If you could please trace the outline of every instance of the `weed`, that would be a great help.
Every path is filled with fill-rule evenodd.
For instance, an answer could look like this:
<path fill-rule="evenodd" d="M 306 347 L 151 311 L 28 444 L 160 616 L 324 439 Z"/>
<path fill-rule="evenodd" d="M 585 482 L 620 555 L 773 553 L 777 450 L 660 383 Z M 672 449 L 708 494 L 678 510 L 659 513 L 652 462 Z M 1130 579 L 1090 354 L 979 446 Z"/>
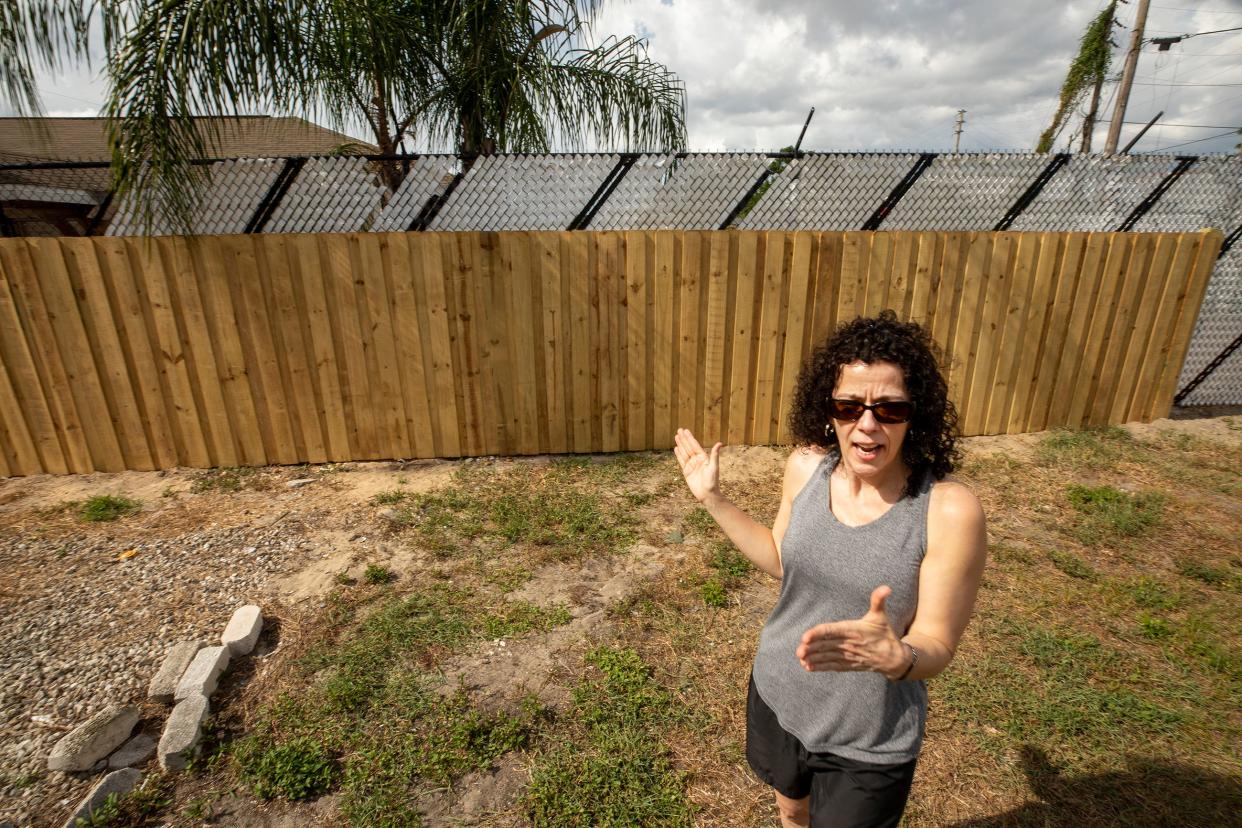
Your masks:
<path fill-rule="evenodd" d="M 394 574 L 386 567 L 376 564 L 368 564 L 363 576 L 364 581 L 369 584 L 374 585 L 386 584 L 393 580 Z"/>
<path fill-rule="evenodd" d="M 1172 610 L 1183 604 L 1184 598 L 1170 587 L 1144 575 L 1124 586 L 1129 595 L 1138 606 L 1151 610 Z"/>
<path fill-rule="evenodd" d="M 690 826 L 693 812 L 685 796 L 685 776 L 673 767 L 668 749 L 660 737 L 669 727 L 686 716 L 686 710 L 653 681 L 651 670 L 633 650 L 600 648 L 588 654 L 585 661 L 597 671 L 583 679 L 573 693 L 573 705 L 566 721 L 579 723 L 566 738 L 542 745 L 531 772 L 531 782 L 523 802 L 528 821 L 535 826 L 589 825 L 596 826 Z"/>
<path fill-rule="evenodd" d="M 714 519 L 706 509 L 702 507 L 696 507 L 687 514 L 684 519 L 685 525 L 690 529 L 705 534 L 715 529 L 717 525 Z"/>
<path fill-rule="evenodd" d="M 357 579 L 349 575 L 348 571 L 342 571 L 337 573 L 334 577 L 335 582 L 339 585 L 344 586 L 351 586 L 357 583 Z"/>
<path fill-rule="evenodd" d="M 103 828 L 103 826 L 112 826 L 117 824 L 121 817 L 120 803 L 122 798 L 116 793 L 110 793 L 100 805 L 90 811 L 88 817 L 84 818 L 79 817 L 74 822 L 75 828 Z"/>
<path fill-rule="evenodd" d="M 285 743 L 274 745 L 265 744 L 259 737 L 250 736 L 240 741 L 234 754 L 245 778 L 254 794 L 261 799 L 284 798 L 290 800 L 301 800 L 326 792 L 332 788 L 339 773 L 334 759 L 321 743 L 310 737 L 295 738 Z"/>
<path fill-rule="evenodd" d="M 213 491 L 224 492 L 237 492 L 244 488 L 257 488 L 257 481 L 255 477 L 256 469 L 252 467 L 233 467 L 208 470 L 197 476 L 191 485 L 191 491 L 197 493 Z"/>
<path fill-rule="evenodd" d="M 1048 555 L 1054 566 L 1063 573 L 1071 577 L 1086 580 L 1095 580 L 1097 576 L 1096 572 L 1079 558 L 1071 553 L 1057 550 L 1049 550 Z"/>
<path fill-rule="evenodd" d="M 1090 487 L 1074 484 L 1067 487 L 1066 494 L 1068 501 L 1080 514 L 1080 519 L 1074 529 L 1076 537 L 1085 544 L 1092 545 L 1108 540 L 1141 535 L 1159 522 L 1166 499 L 1162 492 L 1146 491 L 1130 494 L 1108 486 Z"/>
<path fill-rule="evenodd" d="M 649 504 L 656 498 L 656 494 L 652 492 L 634 491 L 623 492 L 623 498 L 628 506 L 634 508 L 638 508 Z"/>
<path fill-rule="evenodd" d="M 161 493 L 161 498 L 172 498 L 176 496 L 176 491 L 170 486 L 166 486 Z"/>
<path fill-rule="evenodd" d="M 506 594 L 514 591 L 530 580 L 532 573 L 529 569 L 523 566 L 509 566 L 489 571 L 486 576 L 488 582 L 497 587 L 501 592 Z"/>
<path fill-rule="evenodd" d="M 397 490 L 387 490 L 375 494 L 371 499 L 372 505 L 394 505 L 406 501 L 411 497 L 411 493 Z"/>
<path fill-rule="evenodd" d="M 749 560 L 742 554 L 734 548 L 730 542 L 725 541 L 716 545 L 709 565 L 719 573 L 722 579 L 729 583 L 745 578 L 750 573 L 752 566 Z"/>
<path fill-rule="evenodd" d="M 94 522 L 103 522 L 112 521 L 138 511 L 141 504 L 137 501 L 124 496 L 104 495 L 95 495 L 83 502 L 80 507 L 80 514 L 83 520 Z"/>
<path fill-rule="evenodd" d="M 709 606 L 721 608 L 727 606 L 727 592 L 723 584 L 715 578 L 711 578 L 701 585 L 701 593 L 704 603 Z"/>
<path fill-rule="evenodd" d="M 1227 570 L 1209 565 L 1189 558 L 1183 558 L 1177 561 L 1177 571 L 1184 576 L 1214 587 L 1221 587 L 1229 583 L 1235 576 Z"/>
<path fill-rule="evenodd" d="M 1166 638 L 1172 634 L 1172 628 L 1166 620 L 1161 618 L 1146 615 L 1142 615 L 1139 619 L 1140 628 L 1143 635 L 1148 638 L 1155 639 L 1159 639 Z"/>

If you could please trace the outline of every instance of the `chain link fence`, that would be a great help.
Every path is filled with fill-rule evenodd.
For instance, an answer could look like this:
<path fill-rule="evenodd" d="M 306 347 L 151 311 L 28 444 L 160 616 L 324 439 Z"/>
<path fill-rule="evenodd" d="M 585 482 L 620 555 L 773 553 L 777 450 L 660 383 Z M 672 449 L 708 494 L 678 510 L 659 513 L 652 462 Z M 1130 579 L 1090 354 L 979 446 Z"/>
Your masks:
<path fill-rule="evenodd" d="M 1242 223 L 1242 156 L 1087 156 L 1000 153 L 940 154 L 910 153 L 761 154 L 753 153 L 501 155 L 468 159 L 447 155 L 235 159 L 211 162 L 211 183 L 190 221 L 193 232 L 206 234 L 388 231 L 701 229 L 872 230 L 1191 231 L 1213 226 L 1228 235 L 1226 247 L 1212 275 L 1179 382 L 1183 405 L 1242 404 L 1242 244 L 1232 244 Z M 0 165 L 0 231 L 5 235 L 175 234 L 182 228 L 164 217 L 145 228 L 132 204 L 113 204 L 107 165 L 87 163 Z"/>

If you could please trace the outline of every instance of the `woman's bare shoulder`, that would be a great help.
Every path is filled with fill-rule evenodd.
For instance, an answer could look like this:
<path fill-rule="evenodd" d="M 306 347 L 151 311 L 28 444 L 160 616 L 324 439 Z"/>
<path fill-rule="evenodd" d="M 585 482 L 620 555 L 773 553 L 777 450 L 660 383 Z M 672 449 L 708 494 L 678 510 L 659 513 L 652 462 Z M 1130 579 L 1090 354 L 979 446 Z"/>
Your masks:
<path fill-rule="evenodd" d="M 828 451 L 815 445 L 794 447 L 787 459 L 784 475 L 783 496 L 792 500 L 805 485 Z"/>
<path fill-rule="evenodd" d="M 981 503 L 971 488 L 962 482 L 949 478 L 935 482 L 932 488 L 929 505 L 929 519 L 932 524 L 943 522 L 955 524 L 982 522 L 984 517 Z"/>

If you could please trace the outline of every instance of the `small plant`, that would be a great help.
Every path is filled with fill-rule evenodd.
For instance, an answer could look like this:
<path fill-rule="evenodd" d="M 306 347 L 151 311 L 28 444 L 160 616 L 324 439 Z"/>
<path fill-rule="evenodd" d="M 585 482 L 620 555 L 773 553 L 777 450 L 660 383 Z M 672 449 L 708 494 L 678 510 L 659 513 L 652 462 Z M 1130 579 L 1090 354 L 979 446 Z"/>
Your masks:
<path fill-rule="evenodd" d="M 77 818 L 74 822 L 75 828 L 101 828 L 117 824 L 121 816 L 121 797 L 115 793 L 110 793 L 99 806 L 90 811 L 87 818 Z"/>
<path fill-rule="evenodd" d="M 716 528 L 717 524 L 708 511 L 702 507 L 697 507 L 687 514 L 684 520 L 687 528 L 702 533 L 706 533 Z"/>
<path fill-rule="evenodd" d="M 1177 562 L 1177 571 L 1182 575 L 1202 582 L 1211 586 L 1219 586 L 1227 580 L 1229 572 L 1190 559 L 1182 559 Z"/>
<path fill-rule="evenodd" d="M 378 493 L 372 497 L 371 501 L 373 505 L 395 505 L 404 501 L 411 497 L 410 493 L 397 490 L 386 490 Z"/>
<path fill-rule="evenodd" d="M 141 504 L 137 501 L 123 496 L 105 495 L 96 495 L 83 502 L 80 507 L 80 514 L 84 520 L 92 522 L 108 522 L 133 513 L 139 510 Z"/>
<path fill-rule="evenodd" d="M 709 565 L 718 572 L 723 580 L 728 583 L 745 578 L 751 570 L 752 566 L 749 560 L 742 554 L 736 550 L 730 542 L 724 541 L 717 544 Z"/>
<path fill-rule="evenodd" d="M 1055 567 L 1067 576 L 1084 580 L 1096 580 L 1097 574 L 1093 569 L 1072 553 L 1052 549 L 1048 554 L 1050 559 Z"/>
<path fill-rule="evenodd" d="M 197 493 L 214 491 L 223 492 L 236 492 L 253 484 L 252 478 L 256 471 L 253 467 L 216 468 L 205 472 L 198 476 L 191 484 L 191 491 Z"/>
<path fill-rule="evenodd" d="M 378 564 L 368 564 L 364 573 L 363 578 L 366 583 L 373 585 L 378 585 L 390 582 L 394 577 L 393 573 L 388 568 Z"/>
<path fill-rule="evenodd" d="M 1159 639 L 1166 638 L 1172 634 L 1172 629 L 1169 623 L 1164 619 L 1146 615 L 1140 617 L 1139 622 L 1142 633 L 1145 637 L 1153 639 Z"/>
<path fill-rule="evenodd" d="M 176 491 L 170 486 L 166 486 L 161 493 L 161 498 L 171 498 L 176 496 Z"/>
<path fill-rule="evenodd" d="M 1085 544 L 1092 545 L 1105 540 L 1141 535 L 1160 521 L 1166 497 L 1161 492 L 1147 491 L 1130 494 L 1109 486 L 1091 487 L 1074 484 L 1066 488 L 1067 501 L 1081 514 L 1075 534 Z"/>
<path fill-rule="evenodd" d="M 718 579 L 710 578 L 701 586 L 700 591 L 705 604 L 709 606 L 721 608 L 727 606 L 727 592 L 725 587 Z"/>
<path fill-rule="evenodd" d="M 334 759 L 320 742 L 308 737 L 297 738 L 276 746 L 264 746 L 253 736 L 240 742 L 235 755 L 244 776 L 254 794 L 261 799 L 283 798 L 290 800 L 300 800 L 328 792 L 336 782 L 338 775 Z"/>
<path fill-rule="evenodd" d="M 337 573 L 334 577 L 335 582 L 339 585 L 344 586 L 351 586 L 357 583 L 357 579 L 353 577 L 346 571 L 342 571 Z"/>
<path fill-rule="evenodd" d="M 1132 599 L 1141 607 L 1151 610 L 1171 610 L 1183 604 L 1183 597 L 1167 586 L 1147 576 L 1143 576 L 1127 584 L 1126 589 Z"/>

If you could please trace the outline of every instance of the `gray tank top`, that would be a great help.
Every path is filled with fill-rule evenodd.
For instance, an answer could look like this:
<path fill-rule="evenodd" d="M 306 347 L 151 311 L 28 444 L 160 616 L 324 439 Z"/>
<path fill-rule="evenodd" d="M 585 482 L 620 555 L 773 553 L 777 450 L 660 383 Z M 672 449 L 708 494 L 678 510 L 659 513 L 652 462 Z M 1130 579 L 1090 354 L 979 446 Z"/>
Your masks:
<path fill-rule="evenodd" d="M 923 681 L 889 682 L 882 674 L 870 672 L 806 672 L 794 653 L 805 631 L 820 623 L 857 619 L 868 611 L 871 591 L 883 583 L 893 588 L 885 607 L 897 635 L 906 633 L 916 611 L 920 567 L 926 548 L 928 503 L 933 480 L 929 473 L 915 496 L 902 498 L 878 519 L 857 528 L 841 524 L 829 508 L 829 478 L 840 456 L 833 451 L 825 456 L 795 500 L 781 548 L 783 575 L 780 596 L 761 633 L 752 673 L 757 691 L 785 729 L 799 739 L 808 751 L 830 753 L 853 760 L 888 764 L 908 761 L 919 756 L 926 716 L 927 696 Z"/>

